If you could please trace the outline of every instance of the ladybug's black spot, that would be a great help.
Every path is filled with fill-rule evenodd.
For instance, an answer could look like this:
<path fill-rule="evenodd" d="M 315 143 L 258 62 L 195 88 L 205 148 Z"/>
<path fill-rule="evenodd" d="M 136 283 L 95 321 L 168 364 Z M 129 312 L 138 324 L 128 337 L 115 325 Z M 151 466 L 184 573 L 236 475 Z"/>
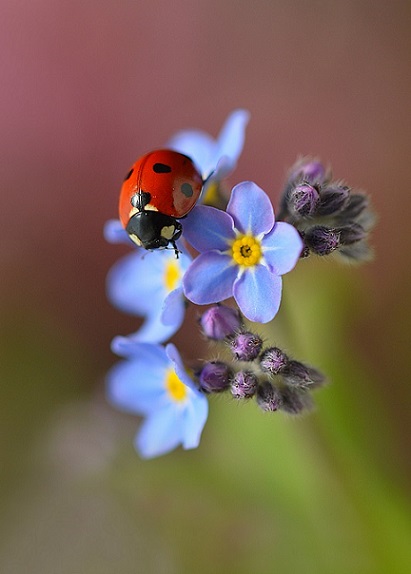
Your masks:
<path fill-rule="evenodd" d="M 192 197 L 194 192 L 192 187 L 191 184 L 187 183 L 183 183 L 181 186 L 181 192 L 187 197 Z"/>
<path fill-rule="evenodd" d="M 161 163 L 155 163 L 153 166 L 153 171 L 156 173 L 170 173 L 172 170 L 172 168 L 168 165 Z"/>
<path fill-rule="evenodd" d="M 131 176 L 134 170 L 133 167 L 128 173 L 124 179 L 124 181 L 127 181 Z"/>

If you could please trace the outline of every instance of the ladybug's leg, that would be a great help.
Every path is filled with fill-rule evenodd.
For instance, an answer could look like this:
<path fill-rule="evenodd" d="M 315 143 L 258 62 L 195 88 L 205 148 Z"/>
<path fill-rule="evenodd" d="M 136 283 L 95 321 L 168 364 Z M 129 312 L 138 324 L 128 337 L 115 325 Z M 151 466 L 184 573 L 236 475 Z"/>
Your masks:
<path fill-rule="evenodd" d="M 179 253 L 181 253 L 182 252 L 178 249 L 175 241 L 170 241 L 171 244 L 174 250 L 176 258 L 177 260 L 179 257 Z"/>

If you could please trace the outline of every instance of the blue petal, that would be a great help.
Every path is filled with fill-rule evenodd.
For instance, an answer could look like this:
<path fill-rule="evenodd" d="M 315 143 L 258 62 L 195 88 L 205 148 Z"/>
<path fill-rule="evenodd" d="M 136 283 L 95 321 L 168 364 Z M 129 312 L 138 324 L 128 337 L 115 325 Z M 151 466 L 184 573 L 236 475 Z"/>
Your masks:
<path fill-rule="evenodd" d="M 246 271 L 238 278 L 234 284 L 233 291 L 234 297 L 241 311 L 250 321 L 264 323 L 271 321 L 276 314 L 280 306 L 282 281 L 280 277 L 273 274 L 263 265 L 258 265 Z"/>
<path fill-rule="evenodd" d="M 170 404 L 163 408 L 157 412 L 153 413 L 144 421 L 136 438 L 135 445 L 138 451 L 143 458 L 151 458 L 163 455 L 173 450 L 181 443 L 182 433 L 182 425 L 181 412 L 176 409 L 174 405 Z"/>
<path fill-rule="evenodd" d="M 161 321 L 166 327 L 173 326 L 176 332 L 180 327 L 184 319 L 186 306 L 182 286 L 169 293 L 164 302 L 161 314 Z"/>
<path fill-rule="evenodd" d="M 290 224 L 283 222 L 278 222 L 270 233 L 264 237 L 262 242 L 264 258 L 275 274 L 282 275 L 294 268 L 300 256 L 303 246 L 302 240 L 297 230 Z"/>
<path fill-rule="evenodd" d="M 207 179 L 213 171 L 213 178 L 220 178 L 224 177 L 233 170 L 244 145 L 245 130 L 249 117 L 248 111 L 238 109 L 231 113 L 223 126 L 216 141 L 205 132 L 198 130 L 186 130 L 178 132 L 175 136 L 170 139 L 167 145 L 172 149 L 188 155 L 196 164 L 199 168 L 204 179 Z M 224 155 L 225 157 L 224 161 L 218 164 Z"/>
<path fill-rule="evenodd" d="M 194 303 L 201 305 L 220 302 L 232 296 L 232 290 L 234 282 L 238 272 L 238 267 L 231 265 L 232 258 L 215 251 L 210 251 L 199 255 L 190 266 L 183 279 L 183 286 L 186 297 Z"/>
<path fill-rule="evenodd" d="M 199 445 L 201 434 L 208 417 L 208 402 L 205 396 L 199 394 L 188 404 L 184 414 L 183 447 L 185 449 L 190 449 L 195 448 Z"/>
<path fill-rule="evenodd" d="M 108 220 L 104 226 L 104 236 L 107 242 L 112 243 L 124 243 L 133 244 L 129 237 L 127 233 L 118 219 L 114 220 Z"/>
<path fill-rule="evenodd" d="M 183 130 L 174 135 L 167 143 L 167 147 L 184 154 L 190 157 L 195 163 L 203 177 L 205 179 L 213 169 L 213 164 L 215 145 L 214 139 L 208 134 L 202 131 L 192 129 L 194 130 Z"/>
<path fill-rule="evenodd" d="M 224 173 L 221 173 L 220 177 L 224 177 L 233 170 L 242 151 L 244 145 L 245 135 L 245 129 L 249 120 L 249 113 L 245 110 L 239 109 L 232 112 L 223 126 L 217 139 L 217 145 L 215 153 L 217 158 L 221 158 L 224 156 L 230 161 L 226 161 L 224 168 Z"/>
<path fill-rule="evenodd" d="M 188 387 L 197 394 L 200 394 L 197 387 L 194 382 L 189 375 L 187 371 L 179 353 L 175 345 L 171 343 L 166 345 L 165 349 L 167 356 L 173 364 L 175 372 L 181 381 Z"/>
<path fill-rule="evenodd" d="M 268 233 L 274 225 L 275 221 L 273 208 L 270 200 L 266 193 L 258 186 L 253 182 L 242 182 L 234 187 L 232 191 L 230 200 L 227 207 L 227 212 L 233 217 L 236 227 L 241 233 L 248 234 L 255 236 L 264 233 Z"/>
<path fill-rule="evenodd" d="M 228 248 L 227 243 L 235 238 L 235 234 L 233 230 L 233 219 L 226 213 L 218 209 L 212 207 L 200 205 L 194 208 L 184 221 L 183 228 L 184 238 L 199 252 L 209 251 L 215 249 L 223 251 Z"/>
<path fill-rule="evenodd" d="M 134 334 L 127 337 L 122 336 L 118 336 L 114 338 L 111 344 L 111 350 L 116 354 L 123 357 L 132 358 L 137 358 L 142 361 L 146 360 L 148 363 L 155 362 L 159 362 L 165 365 L 168 363 L 164 348 L 160 345 L 154 344 L 147 342 L 141 342 L 136 334 Z"/>
<path fill-rule="evenodd" d="M 117 407 L 123 410 L 137 414 L 145 414 L 161 408 L 169 402 L 165 388 L 164 380 L 165 378 L 165 370 L 161 364 L 153 364 L 149 365 L 137 360 L 123 361 L 115 365 L 109 372 L 107 376 L 107 397 L 110 402 Z"/>
<path fill-rule="evenodd" d="M 146 319 L 140 328 L 135 334 L 135 340 L 148 343 L 163 343 L 172 337 L 178 330 L 183 322 L 185 309 L 183 304 L 181 310 L 180 317 L 175 316 L 174 318 L 179 319 L 174 323 L 164 324 L 163 319 L 163 315 L 161 307 L 156 313 L 148 315 Z"/>
<path fill-rule="evenodd" d="M 163 280 L 164 270 L 164 259 L 160 252 L 142 252 L 138 250 L 120 259 L 111 269 L 107 277 L 107 296 L 114 305 L 125 312 L 138 315 L 145 315 L 150 312 L 154 312 L 162 307 L 166 292 Z"/>

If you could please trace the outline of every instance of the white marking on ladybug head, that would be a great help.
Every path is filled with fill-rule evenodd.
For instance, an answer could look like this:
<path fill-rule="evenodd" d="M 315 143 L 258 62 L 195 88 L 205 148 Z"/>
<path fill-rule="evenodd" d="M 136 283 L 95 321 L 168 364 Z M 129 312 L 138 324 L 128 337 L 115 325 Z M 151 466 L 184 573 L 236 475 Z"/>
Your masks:
<path fill-rule="evenodd" d="M 164 239 L 170 240 L 172 239 L 175 233 L 176 227 L 173 225 L 169 226 L 166 226 L 161 229 L 161 237 L 166 238 Z"/>
<path fill-rule="evenodd" d="M 129 234 L 130 239 L 138 246 L 141 246 L 142 244 L 141 240 L 134 234 Z"/>
<path fill-rule="evenodd" d="M 156 207 L 149 204 L 145 206 L 144 207 L 143 211 L 158 211 L 158 209 Z M 140 211 L 135 207 L 132 207 L 129 212 L 129 219 L 137 213 Z"/>

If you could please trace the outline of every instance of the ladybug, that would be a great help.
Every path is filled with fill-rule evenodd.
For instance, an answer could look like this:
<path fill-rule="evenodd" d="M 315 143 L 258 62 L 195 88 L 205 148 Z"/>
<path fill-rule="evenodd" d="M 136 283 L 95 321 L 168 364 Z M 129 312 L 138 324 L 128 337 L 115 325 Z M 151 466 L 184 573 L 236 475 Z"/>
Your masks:
<path fill-rule="evenodd" d="M 147 153 L 136 161 L 125 178 L 120 192 L 119 209 L 119 216 L 122 224 L 133 242 L 147 250 L 162 248 L 167 248 L 171 243 L 177 258 L 179 253 L 175 243 L 182 233 L 182 224 L 177 220 L 187 215 L 195 205 L 201 193 L 204 182 L 192 160 L 187 156 L 172 150 L 162 149 Z"/>

